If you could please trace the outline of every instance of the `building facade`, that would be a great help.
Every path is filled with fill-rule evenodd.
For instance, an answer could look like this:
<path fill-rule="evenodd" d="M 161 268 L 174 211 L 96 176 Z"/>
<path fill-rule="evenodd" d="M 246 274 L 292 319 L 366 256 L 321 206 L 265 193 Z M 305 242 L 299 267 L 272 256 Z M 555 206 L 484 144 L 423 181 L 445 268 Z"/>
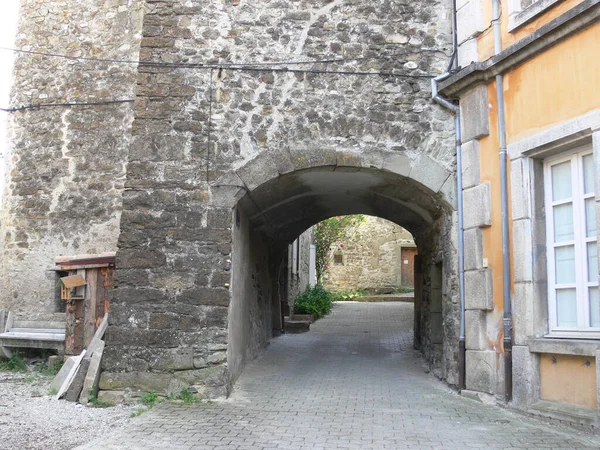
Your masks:
<path fill-rule="evenodd" d="M 390 293 L 395 288 L 400 286 L 413 287 L 414 263 L 414 257 L 417 251 L 412 235 L 408 231 L 397 225 L 384 219 L 365 215 L 365 220 L 347 229 L 345 240 L 332 244 L 331 255 L 323 286 L 332 291 L 348 291 L 365 290 L 371 293 Z"/>
<path fill-rule="evenodd" d="M 507 2 L 464 0 L 457 2 L 458 71 L 439 82 L 440 94 L 460 104 L 462 148 L 462 190 L 464 201 L 466 390 L 489 394 L 531 413 L 597 425 L 600 388 L 600 307 L 598 285 L 597 226 L 600 213 L 597 202 L 600 197 L 600 58 L 600 2 L 595 0 L 577 1 L 516 0 Z"/>

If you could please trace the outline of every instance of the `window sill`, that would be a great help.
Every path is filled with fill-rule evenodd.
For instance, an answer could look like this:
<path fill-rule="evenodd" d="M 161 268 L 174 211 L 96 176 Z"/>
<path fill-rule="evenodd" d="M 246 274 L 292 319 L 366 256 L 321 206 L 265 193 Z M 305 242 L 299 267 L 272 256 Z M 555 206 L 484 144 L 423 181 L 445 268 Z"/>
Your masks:
<path fill-rule="evenodd" d="M 579 339 L 551 338 L 547 337 L 545 338 L 529 339 L 527 342 L 530 352 L 535 353 L 563 354 L 567 355 L 590 356 L 595 357 L 598 350 L 600 350 L 600 339 L 596 340 L 590 338 L 584 339 Z"/>
<path fill-rule="evenodd" d="M 552 6 L 564 0 L 538 0 L 527 8 L 509 17 L 508 30 L 510 32 L 514 32 L 544 12 Z"/>

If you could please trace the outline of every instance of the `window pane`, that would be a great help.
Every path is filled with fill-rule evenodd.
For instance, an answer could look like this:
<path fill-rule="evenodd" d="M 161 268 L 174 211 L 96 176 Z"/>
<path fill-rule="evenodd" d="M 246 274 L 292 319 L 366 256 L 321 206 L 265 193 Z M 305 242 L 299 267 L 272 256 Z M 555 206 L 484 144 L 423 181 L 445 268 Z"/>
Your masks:
<path fill-rule="evenodd" d="M 555 252 L 556 280 L 556 284 L 575 283 L 575 251 L 573 245 L 568 245 L 570 246 L 556 247 Z"/>
<path fill-rule="evenodd" d="M 600 327 L 600 292 L 598 287 L 590 287 L 589 290 L 590 312 L 590 327 Z"/>
<path fill-rule="evenodd" d="M 571 164 L 570 160 L 565 162 L 551 166 L 552 178 L 552 182 L 553 200 L 556 201 L 571 197 Z"/>
<path fill-rule="evenodd" d="M 562 204 L 553 208 L 554 222 L 554 242 L 560 242 L 572 240 L 574 239 L 573 222 L 573 207 L 572 203 Z"/>
<path fill-rule="evenodd" d="M 584 193 L 590 193 L 594 192 L 594 177 L 593 158 L 592 153 L 583 157 L 584 184 Z"/>
<path fill-rule="evenodd" d="M 598 263 L 597 250 L 597 246 L 596 242 L 588 242 L 587 245 L 588 272 L 588 282 L 598 282 Z"/>
<path fill-rule="evenodd" d="M 577 327 L 577 308 L 576 291 L 573 287 L 569 289 L 556 289 L 557 313 L 557 325 L 560 327 Z"/>
<path fill-rule="evenodd" d="M 585 200 L 586 224 L 586 237 L 596 237 L 596 217 L 595 198 L 593 197 Z"/>

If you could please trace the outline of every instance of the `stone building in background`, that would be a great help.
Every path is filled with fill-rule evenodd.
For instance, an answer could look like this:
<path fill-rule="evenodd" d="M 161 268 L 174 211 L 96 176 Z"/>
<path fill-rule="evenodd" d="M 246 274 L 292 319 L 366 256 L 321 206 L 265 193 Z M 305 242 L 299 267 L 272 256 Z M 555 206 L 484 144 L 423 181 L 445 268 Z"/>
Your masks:
<path fill-rule="evenodd" d="M 357 225 L 347 229 L 347 236 L 343 241 L 337 242 L 332 246 L 332 255 L 329 262 L 329 267 L 324 279 L 324 286 L 331 291 L 346 291 L 365 290 L 371 293 L 389 293 L 398 286 L 414 287 L 414 257 L 417 252 L 413 237 L 408 231 L 390 221 L 376 217 L 365 216 L 365 220 Z"/>

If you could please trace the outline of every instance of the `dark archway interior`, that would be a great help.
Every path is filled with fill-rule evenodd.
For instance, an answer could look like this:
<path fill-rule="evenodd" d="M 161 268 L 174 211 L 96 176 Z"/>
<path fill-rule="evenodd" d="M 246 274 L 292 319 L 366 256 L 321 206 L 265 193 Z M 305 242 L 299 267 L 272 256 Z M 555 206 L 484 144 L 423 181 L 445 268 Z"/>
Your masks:
<path fill-rule="evenodd" d="M 432 225 L 448 208 L 444 201 L 422 185 L 409 178 L 381 170 L 364 168 L 348 168 L 332 166 L 293 172 L 280 176 L 260 186 L 243 197 L 238 204 L 248 217 L 253 229 L 263 234 L 270 244 L 278 246 L 289 243 L 305 230 L 319 221 L 335 215 L 364 214 L 385 218 L 405 228 L 418 238 L 422 231 Z"/>

